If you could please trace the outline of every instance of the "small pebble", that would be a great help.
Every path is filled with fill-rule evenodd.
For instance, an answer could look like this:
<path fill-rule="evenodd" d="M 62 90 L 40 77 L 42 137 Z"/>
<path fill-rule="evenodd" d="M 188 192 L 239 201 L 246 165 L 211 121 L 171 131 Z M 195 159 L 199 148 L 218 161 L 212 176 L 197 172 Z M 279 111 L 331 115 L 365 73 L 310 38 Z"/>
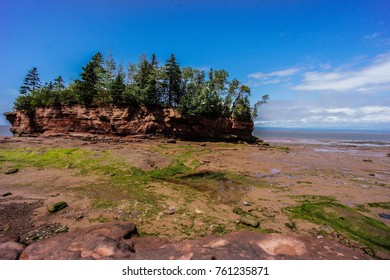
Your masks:
<path fill-rule="evenodd" d="M 172 215 L 176 212 L 175 211 L 174 209 L 165 209 L 163 212 L 164 214 L 168 215 Z"/>
<path fill-rule="evenodd" d="M 250 206 L 251 205 L 248 201 L 244 201 L 243 204 L 245 206 Z"/>

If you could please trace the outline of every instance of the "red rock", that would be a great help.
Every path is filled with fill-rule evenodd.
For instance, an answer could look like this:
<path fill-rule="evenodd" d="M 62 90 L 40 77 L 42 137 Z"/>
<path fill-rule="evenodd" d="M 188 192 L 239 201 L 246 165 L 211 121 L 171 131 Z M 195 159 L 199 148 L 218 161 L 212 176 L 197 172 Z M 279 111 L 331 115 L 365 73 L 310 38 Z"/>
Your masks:
<path fill-rule="evenodd" d="M 184 241 L 176 243 L 167 243 L 161 245 L 161 241 L 153 246 L 153 239 L 147 239 L 148 247 L 142 247 L 143 238 L 134 238 L 135 258 L 140 260 L 145 259 L 178 259 L 183 260 L 198 259 L 209 259 L 234 260 L 238 259 L 247 260 L 299 259 L 366 259 L 366 256 L 336 242 L 324 239 L 319 240 L 314 238 L 308 237 L 278 234 L 261 234 L 254 232 L 244 230 L 235 232 L 219 237 L 212 236 L 195 240 Z"/>
<path fill-rule="evenodd" d="M 24 249 L 25 249 L 26 245 L 25 245 L 18 243 L 14 240 L 8 238 L 2 237 L 4 238 L 0 238 L 0 260 L 17 260 Z"/>
<path fill-rule="evenodd" d="M 132 240 L 128 240 L 132 234 L 136 234 L 136 228 L 134 224 L 130 223 L 111 222 L 87 228 L 80 229 L 75 231 L 58 236 L 33 243 L 24 250 L 19 259 L 30 260 L 38 259 L 63 260 L 94 259 L 129 259 L 134 253 Z"/>
<path fill-rule="evenodd" d="M 122 109 L 114 107 L 104 108 L 87 108 L 79 106 L 65 106 L 60 109 L 48 108 L 39 108 L 35 110 L 35 115 L 31 123 L 29 117 L 22 111 L 11 112 L 3 114 L 12 125 L 11 131 L 15 134 L 26 135 L 45 133 L 46 134 L 59 134 L 77 132 L 85 132 L 97 134 L 124 135 L 147 134 L 153 134 L 169 137 L 186 139 L 209 138 L 214 139 L 237 140 L 253 141 L 256 139 L 252 136 L 253 126 L 253 122 L 242 122 L 227 118 L 210 119 L 203 117 L 184 118 L 179 112 L 169 108 L 155 108 L 137 107 Z"/>
<path fill-rule="evenodd" d="M 212 259 L 231 260 L 242 259 L 255 260 L 260 259 L 264 260 L 283 259 L 366 259 L 367 255 L 357 252 L 334 241 L 301 236 L 277 234 L 262 234 L 245 230 L 230 233 L 224 236 L 211 236 L 194 240 L 188 240 L 172 243 L 164 239 L 153 237 L 133 237 L 136 232 L 135 224 L 123 222 L 112 222 L 92 227 L 78 230 L 48 239 L 36 242 L 26 248 L 19 259 L 31 260 L 36 259 L 109 259 L 168 260 L 172 259 L 185 260 L 196 259 L 201 260 Z"/>

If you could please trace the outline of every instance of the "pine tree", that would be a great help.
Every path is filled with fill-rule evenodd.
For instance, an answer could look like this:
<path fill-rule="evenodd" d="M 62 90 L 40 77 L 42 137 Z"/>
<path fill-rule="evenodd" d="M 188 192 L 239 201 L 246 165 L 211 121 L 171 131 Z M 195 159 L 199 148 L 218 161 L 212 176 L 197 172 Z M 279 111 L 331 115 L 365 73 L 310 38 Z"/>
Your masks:
<path fill-rule="evenodd" d="M 137 70 L 134 75 L 135 89 L 139 94 L 139 98 L 143 104 L 148 103 L 147 98 L 147 94 L 149 90 L 149 80 L 150 72 L 151 66 L 150 68 L 150 63 L 145 56 L 142 56 L 137 66 Z"/>
<path fill-rule="evenodd" d="M 81 74 L 81 81 L 76 81 L 81 104 L 87 106 L 91 106 L 95 97 L 97 96 L 102 86 L 102 81 L 103 77 L 102 76 L 105 72 L 103 66 L 102 68 L 103 62 L 103 55 L 99 52 L 94 55 L 90 61 L 83 67 L 83 71 Z"/>
<path fill-rule="evenodd" d="M 179 65 L 176 61 L 174 54 L 172 54 L 170 58 L 167 61 L 165 65 L 165 75 L 166 80 L 165 85 L 168 97 L 168 101 L 166 105 L 170 107 L 172 107 L 177 106 L 180 102 L 181 98 L 183 95 L 180 85 L 181 83 L 181 71 Z"/>
<path fill-rule="evenodd" d="M 55 88 L 53 89 L 59 92 L 63 91 L 65 88 L 64 81 L 62 77 L 63 76 L 58 76 L 54 81 L 53 87 Z"/>
<path fill-rule="evenodd" d="M 126 105 L 124 95 L 126 87 L 124 83 L 124 80 L 122 76 L 118 74 L 114 81 L 112 85 L 111 90 L 112 101 L 115 106 L 122 107 Z"/>
<path fill-rule="evenodd" d="M 33 91 L 37 89 L 41 88 L 40 77 L 39 79 L 38 71 L 36 67 L 33 67 L 33 68 L 29 70 L 24 80 L 23 86 L 21 86 L 20 91 L 21 94 L 28 94 Z"/>
<path fill-rule="evenodd" d="M 146 91 L 145 94 L 145 100 L 146 105 L 152 105 L 152 106 L 160 104 L 161 98 L 161 92 L 159 84 L 159 71 L 158 62 L 155 54 L 152 54 L 151 61 L 149 65 L 149 69 L 147 82 L 148 86 Z"/>

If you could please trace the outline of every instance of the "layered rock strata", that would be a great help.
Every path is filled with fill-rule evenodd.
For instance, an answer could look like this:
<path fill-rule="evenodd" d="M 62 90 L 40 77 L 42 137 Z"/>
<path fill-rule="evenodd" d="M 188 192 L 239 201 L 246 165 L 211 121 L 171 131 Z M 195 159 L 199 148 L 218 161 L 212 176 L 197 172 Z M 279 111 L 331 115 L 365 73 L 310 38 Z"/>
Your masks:
<path fill-rule="evenodd" d="M 252 136 L 253 126 L 253 122 L 244 122 L 229 118 L 221 118 L 213 119 L 202 117 L 192 117 L 188 118 L 183 116 L 177 111 L 171 108 L 151 108 L 141 107 L 121 108 L 111 107 L 87 108 L 79 106 L 68 106 L 60 108 L 41 108 L 35 109 L 34 113 L 29 115 L 23 111 L 17 111 L 5 113 L 6 118 L 12 124 L 11 133 L 23 136 L 38 134 L 72 133 L 77 132 L 107 135 L 116 135 L 120 136 L 137 135 L 153 135 L 191 140 L 216 140 L 235 141 L 240 140 L 252 142 L 257 138 Z"/>

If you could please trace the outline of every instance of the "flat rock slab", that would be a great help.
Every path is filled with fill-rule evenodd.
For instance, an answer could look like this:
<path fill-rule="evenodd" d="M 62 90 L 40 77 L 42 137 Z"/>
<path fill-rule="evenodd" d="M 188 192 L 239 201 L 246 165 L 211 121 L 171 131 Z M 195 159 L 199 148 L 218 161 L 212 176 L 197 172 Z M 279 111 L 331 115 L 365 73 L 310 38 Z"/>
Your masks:
<path fill-rule="evenodd" d="M 134 239 L 135 259 L 159 259 L 164 260 L 168 259 L 191 260 L 208 260 L 212 259 L 229 260 L 252 260 L 265 259 L 269 260 L 290 259 L 366 259 L 368 257 L 336 242 L 330 240 L 299 236 L 279 234 L 262 234 L 246 230 L 233 232 L 221 237 L 212 236 L 198 239 L 172 243 L 161 244 L 161 240 L 156 239 L 156 246 L 154 246 L 154 238 L 148 238 L 147 241 L 143 238 L 138 238 Z M 147 242 L 147 247 L 143 244 Z"/>
<path fill-rule="evenodd" d="M 126 222 L 111 222 L 104 224 L 81 229 L 54 237 L 33 243 L 24 250 L 20 258 L 26 260 L 37 260 L 41 259 L 54 260 L 105 259 L 128 259 L 134 254 L 133 245 L 129 239 L 133 234 L 137 234 L 136 225 Z"/>
<path fill-rule="evenodd" d="M 301 236 L 277 234 L 262 234 L 245 230 L 233 232 L 221 237 L 211 236 L 194 240 L 188 240 L 172 243 L 165 239 L 154 237 L 133 237 L 137 234 L 136 225 L 126 222 L 111 222 L 100 225 L 78 230 L 48 239 L 36 242 L 26 248 L 21 255 L 20 259 L 28 260 L 39 259 L 53 259 L 57 260 L 70 259 L 74 260 L 83 259 L 112 259 L 163 260 L 177 259 L 182 260 L 199 259 L 218 259 L 225 260 L 246 259 L 250 260 L 261 259 L 275 260 L 280 259 L 364 259 L 369 258 L 361 253 L 357 252 L 334 241 Z"/>

